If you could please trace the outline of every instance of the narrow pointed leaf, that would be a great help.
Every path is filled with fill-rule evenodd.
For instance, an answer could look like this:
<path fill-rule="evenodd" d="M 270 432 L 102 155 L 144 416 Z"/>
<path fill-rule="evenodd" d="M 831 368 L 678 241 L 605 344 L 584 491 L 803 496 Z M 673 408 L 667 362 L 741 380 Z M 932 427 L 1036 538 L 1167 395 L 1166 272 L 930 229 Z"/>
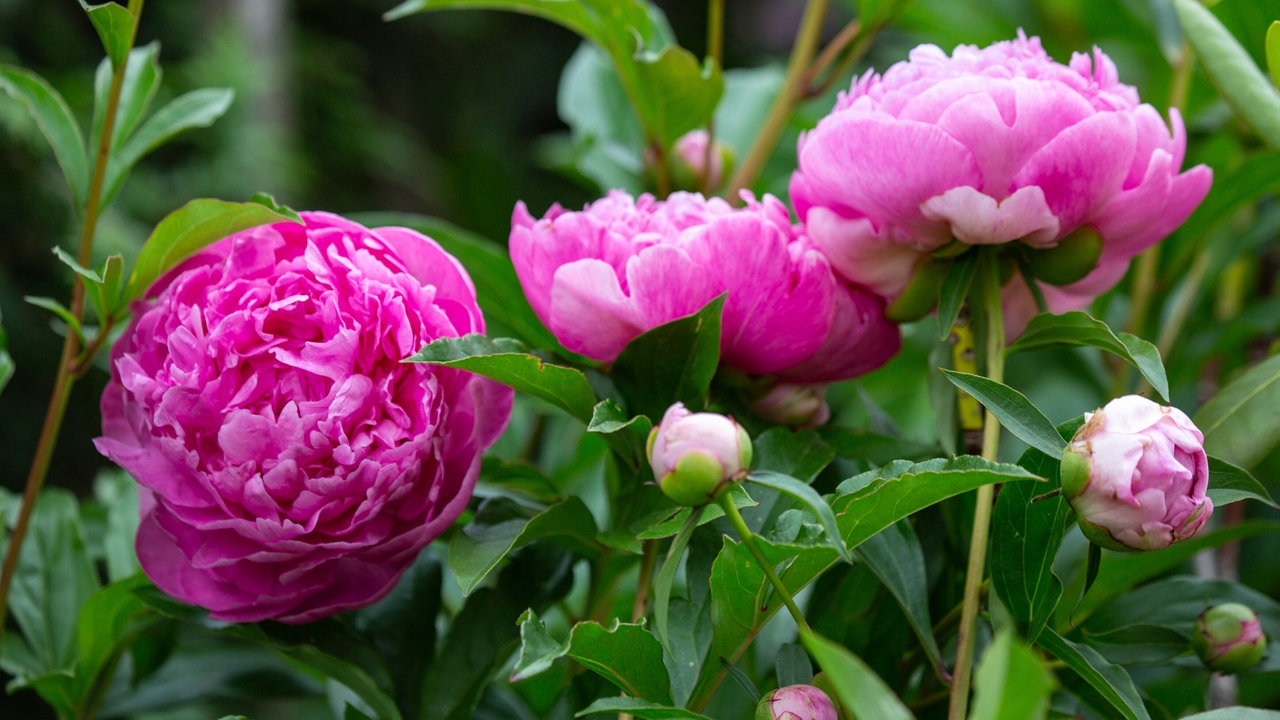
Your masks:
<path fill-rule="evenodd" d="M 125 61 L 134 37 L 136 18 L 125 6 L 111 2 L 107 2 L 97 5 L 90 5 L 82 0 L 81 3 L 98 34 L 104 48 L 113 65 L 118 65 Z"/>
<path fill-rule="evenodd" d="M 26 69 L 14 66 L 0 65 L 0 89 L 22 104 L 35 122 L 51 147 L 71 190 L 73 203 L 77 208 L 81 208 L 85 201 L 89 179 L 89 169 L 84 137 L 74 116 L 62 96 L 40 76 Z"/>
<path fill-rule="evenodd" d="M 523 344 L 508 338 L 491 339 L 479 334 L 470 334 L 459 338 L 442 338 L 429 344 L 418 353 L 405 360 L 411 362 L 422 362 L 460 368 L 489 378 L 510 386 L 516 390 L 539 398 L 559 407 L 584 423 L 591 422 L 597 400 L 595 392 L 585 375 L 577 369 L 548 363 L 529 353 Z"/>
<path fill-rule="evenodd" d="M 1073 642 L 1046 628 L 1038 640 L 1038 644 L 1061 661 L 1093 689 L 1113 709 L 1127 720 L 1151 720 L 1131 677 L 1124 668 L 1108 661 L 1091 647 Z M 1106 708 L 1098 708 L 1105 712 Z"/>
<path fill-rule="evenodd" d="M 952 262 L 945 275 L 939 291 L 937 319 L 938 341 L 945 340 L 950 334 L 976 276 L 977 270 L 977 253 L 966 253 Z"/>
<path fill-rule="evenodd" d="M 1022 441 L 1054 458 L 1060 458 L 1067 443 L 1057 432 L 1052 422 L 1023 395 L 1010 387 L 981 376 L 944 369 L 939 369 L 952 383 L 974 397 L 996 416 L 1002 425 Z"/>
<path fill-rule="evenodd" d="M 1280 150 L 1280 94 L 1232 34 L 1211 11 L 1196 0 L 1173 0 L 1174 7 L 1185 34 L 1203 68 L 1222 96 L 1237 114 L 1256 130 L 1259 136 L 1275 150 Z"/>
<path fill-rule="evenodd" d="M 816 634 L 802 630 L 800 634 L 802 642 L 825 672 L 836 693 L 839 704 L 856 718 L 874 718 L 878 720 L 912 720 L 914 716 L 897 696 L 869 666 L 846 648 Z"/>
<path fill-rule="evenodd" d="M 1115 355 L 1136 367 L 1163 399 L 1168 399 L 1168 385 L 1167 376 L 1158 350 L 1153 344 L 1127 333 L 1115 333 L 1103 322 L 1082 311 L 1072 311 L 1063 314 L 1042 313 L 1032 318 L 1026 329 L 1006 351 L 1006 355 L 1012 355 L 1022 351 L 1056 345 L 1085 346 L 1098 348 Z"/>
<path fill-rule="evenodd" d="M 1216 507 L 1247 499 L 1257 500 L 1273 507 L 1278 506 L 1266 488 L 1250 473 L 1225 461 L 1211 456 L 1209 460 L 1209 488 L 1207 494 Z"/>
<path fill-rule="evenodd" d="M 810 485 L 788 475 L 767 471 L 756 471 L 748 475 L 747 481 L 768 487 L 791 496 L 801 502 L 819 521 L 823 527 L 827 538 L 842 560 L 851 564 L 853 560 L 852 554 L 843 542 L 835 516 L 830 507 Z"/>
<path fill-rule="evenodd" d="M 680 530 L 672 541 L 661 568 L 655 577 L 653 589 L 654 599 L 654 625 L 656 636 L 669 654 L 673 655 L 668 629 L 668 615 L 672 590 L 678 569 L 693 532 L 699 524 L 703 508 L 692 508 Z"/>
<path fill-rule="evenodd" d="M 534 676 L 550 668 L 553 662 L 564 655 L 566 649 L 564 645 L 554 640 L 547 631 L 544 622 L 529 608 L 517 620 L 520 630 L 520 649 L 509 678 L 510 682 L 517 682 Z"/>
<path fill-rule="evenodd" d="M 1055 685 L 1053 676 L 1036 653 L 1017 639 L 1012 632 L 1004 631 L 997 634 L 995 641 L 985 651 L 974 675 L 974 701 L 969 720 L 1038 720 L 1047 717 L 1050 697 Z"/>
<path fill-rule="evenodd" d="M 1280 90 L 1280 20 L 1272 22 L 1267 31 L 1265 43 L 1266 58 L 1273 84 Z"/>
<path fill-rule="evenodd" d="M 929 609 L 928 598 L 929 593 L 924 553 L 919 540 L 909 521 L 902 520 L 865 541 L 855 551 L 896 599 L 940 678 L 946 674 L 944 661 L 933 632 L 933 623 Z M 1026 483 L 1013 483 L 1010 488 L 1027 487 Z"/>
<path fill-rule="evenodd" d="M 234 98 L 234 91 L 228 88 L 201 88 L 187 93 L 174 99 L 146 120 L 112 157 L 108 165 L 104 183 L 103 204 L 110 202 L 121 187 L 128 172 L 141 158 L 161 146 L 174 137 L 188 130 L 210 126 L 226 112 Z"/>
<path fill-rule="evenodd" d="M 1250 469 L 1259 463 L 1280 441 L 1280 412 L 1275 411 L 1280 405 L 1280 353 L 1267 359 L 1249 369 L 1220 390 L 1195 413 L 1193 420 L 1204 434 L 1206 449 L 1213 455 L 1241 468 Z"/>

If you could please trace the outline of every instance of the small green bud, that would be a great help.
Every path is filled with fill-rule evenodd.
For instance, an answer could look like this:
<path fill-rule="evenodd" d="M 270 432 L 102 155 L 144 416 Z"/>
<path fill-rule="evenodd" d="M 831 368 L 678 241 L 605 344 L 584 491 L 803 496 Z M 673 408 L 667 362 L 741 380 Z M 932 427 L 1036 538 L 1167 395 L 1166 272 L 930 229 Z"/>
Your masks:
<path fill-rule="evenodd" d="M 1192 638 L 1193 647 L 1205 666 L 1214 671 L 1231 674 L 1243 672 L 1255 666 L 1262 658 L 1266 649 L 1266 637 L 1262 630 L 1259 619 L 1252 609 L 1240 603 L 1226 603 L 1208 608 L 1198 616 Z"/>
<path fill-rule="evenodd" d="M 1059 286 L 1069 285 L 1082 279 L 1097 266 L 1103 245 L 1101 237 L 1095 229 L 1089 226 L 1082 226 L 1062 239 L 1053 247 L 1028 251 L 1028 267 L 1035 278 L 1050 285 Z"/>

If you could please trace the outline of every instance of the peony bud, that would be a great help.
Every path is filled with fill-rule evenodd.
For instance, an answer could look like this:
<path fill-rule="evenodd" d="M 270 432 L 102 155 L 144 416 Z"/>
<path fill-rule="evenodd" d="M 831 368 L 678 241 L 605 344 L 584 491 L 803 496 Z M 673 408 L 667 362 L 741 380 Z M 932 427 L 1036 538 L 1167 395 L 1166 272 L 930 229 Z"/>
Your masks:
<path fill-rule="evenodd" d="M 835 705 L 826 693 L 816 687 L 809 685 L 794 685 L 776 689 L 759 703 L 754 720 L 837 720 L 838 714 Z"/>
<path fill-rule="evenodd" d="M 1062 491 L 1079 517 L 1080 530 L 1095 544 L 1115 550 L 1157 550 L 1196 534 L 1212 513 L 1213 502 L 1205 495 L 1208 483 L 1207 455 L 1202 447 L 1203 435 L 1185 414 L 1175 408 L 1161 406 L 1141 396 L 1132 395 L 1113 400 L 1095 413 L 1086 413 L 1086 423 L 1078 430 L 1063 455 L 1061 466 Z"/>
<path fill-rule="evenodd" d="M 1243 672 L 1257 664 L 1266 651 L 1266 638 L 1257 615 L 1247 606 L 1237 603 L 1226 603 L 1208 608 L 1198 616 L 1191 644 L 1207 668 L 1214 671 L 1231 674 Z"/>
<path fill-rule="evenodd" d="M 667 410 L 660 424 L 652 429 L 648 439 L 648 457 L 661 490 L 673 501 L 684 506 L 701 506 L 713 500 L 724 487 L 744 476 L 752 458 L 752 444 L 745 430 L 730 417 L 713 413 L 690 413 L 682 403 L 676 403 Z"/>
<path fill-rule="evenodd" d="M 830 417 L 830 409 L 824 398 L 827 384 L 802 384 L 786 382 L 776 382 L 764 393 L 750 403 L 750 410 L 762 419 L 778 424 L 796 428 L 813 428 L 825 424 Z"/>
<path fill-rule="evenodd" d="M 722 184 L 726 170 L 732 166 L 732 154 L 726 146 L 718 141 L 713 142 L 708 153 L 708 132 L 699 129 L 688 132 L 679 138 L 673 146 L 671 165 L 672 178 L 676 188 L 693 191 L 705 188 L 714 190 Z"/>

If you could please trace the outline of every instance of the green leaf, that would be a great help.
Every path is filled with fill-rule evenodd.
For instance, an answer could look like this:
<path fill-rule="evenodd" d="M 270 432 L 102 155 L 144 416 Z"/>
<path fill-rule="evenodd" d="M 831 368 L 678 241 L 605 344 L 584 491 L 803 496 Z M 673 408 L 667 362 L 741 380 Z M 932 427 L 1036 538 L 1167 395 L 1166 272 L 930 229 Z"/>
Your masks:
<path fill-rule="evenodd" d="M 64 306 L 58 301 L 52 298 L 32 296 L 24 296 L 24 301 L 32 305 L 51 312 L 64 322 L 68 327 L 79 339 L 82 345 L 84 344 L 84 336 L 81 322 Z"/>
<path fill-rule="evenodd" d="M 137 595 L 137 589 L 151 585 L 146 577 L 140 574 L 102 588 L 89 597 L 80 610 L 77 626 L 77 645 L 78 653 L 73 674 L 74 695 L 83 711 L 97 688 L 109 683 L 117 662 L 138 636 L 159 623 L 170 621 L 147 606 Z"/>
<path fill-rule="evenodd" d="M 1075 620 L 1080 621 L 1107 601 L 1118 597 L 1142 583 L 1183 565 L 1201 551 L 1248 538 L 1280 532 L 1280 523 L 1272 521 L 1248 520 L 1199 534 L 1159 550 L 1137 553 L 1105 553 L 1097 576 L 1089 592 L 1082 600 L 1075 613 Z"/>
<path fill-rule="evenodd" d="M 645 720 L 712 720 L 708 717 L 689 710 L 650 702 L 639 698 L 627 697 L 610 697 L 597 700 L 584 709 L 575 714 L 575 717 L 606 713 L 616 715 L 625 714 Z"/>
<path fill-rule="evenodd" d="M 724 83 L 719 68 L 713 65 L 704 68 L 692 53 L 676 45 L 669 45 L 657 53 L 640 53 L 635 57 L 636 109 L 644 125 L 663 148 L 670 148 L 681 135 L 705 124 L 712 115 L 723 93 Z"/>
<path fill-rule="evenodd" d="M 747 476 L 747 481 L 782 492 L 800 501 L 820 522 L 825 532 L 826 538 L 843 561 L 852 564 L 853 556 L 849 549 L 844 546 L 836 520 L 831 508 L 811 486 L 789 475 L 768 471 L 754 471 Z"/>
<path fill-rule="evenodd" d="M 21 67 L 0 65 L 0 88 L 24 106 L 50 145 L 65 177 L 72 194 L 73 205 L 79 210 L 85 202 L 89 180 L 89 166 L 82 132 L 70 109 L 61 95 L 40 76 Z"/>
<path fill-rule="evenodd" d="M 590 621 L 576 624 L 571 631 L 565 654 L 612 683 L 629 695 L 665 705 L 671 705 L 670 682 L 662 657 L 663 650 L 657 639 L 641 625 L 615 622 L 609 630 L 595 622 Z"/>
<path fill-rule="evenodd" d="M 1036 500 L 1046 489 L 1026 483 L 1017 483 L 1003 486 L 996 501 L 991 528 L 991 584 L 1012 617 L 1022 625 L 1024 637 L 1031 642 L 1035 641 L 1051 617 L 1063 593 L 1063 584 L 1053 571 L 1053 564 L 1072 513 L 1067 501 L 1059 494 Z M 1049 480 L 1052 487 L 1057 487 L 1059 462 L 1036 449 L 1028 449 L 1019 461 L 1019 465 Z M 1058 428 L 1063 435 L 1072 433 L 1078 421 L 1071 421 Z"/>
<path fill-rule="evenodd" d="M 82 0 L 81 5 L 86 12 L 98 34 L 104 48 L 113 65 L 117 65 L 124 62 L 134 39 L 136 19 L 131 11 L 125 6 L 110 2 L 94 6 Z"/>
<path fill-rule="evenodd" d="M 859 546 L 856 552 L 897 601 L 940 678 L 946 675 L 946 667 L 933 632 L 933 624 L 928 604 L 929 593 L 924 553 L 917 536 L 909 521 L 903 520 L 870 538 Z M 1022 487 L 1026 484 L 1017 483 L 1009 487 Z"/>
<path fill-rule="evenodd" d="M 517 338 L 534 347 L 552 350 L 560 348 L 556 339 L 537 317 L 524 294 L 505 246 L 437 218 L 409 213 L 375 212 L 351 215 L 351 219 L 373 228 L 391 226 L 408 228 L 426 235 L 434 240 L 463 264 L 476 287 L 477 299 L 487 321 L 493 321 L 515 334 Z"/>
<path fill-rule="evenodd" d="M 1273 507 L 1278 507 L 1265 487 L 1249 472 L 1217 458 L 1209 456 L 1209 486 L 1207 494 L 1216 508 L 1245 499 L 1257 500 Z"/>
<path fill-rule="evenodd" d="M 118 101 L 109 150 L 113 154 L 117 153 L 127 137 L 132 134 L 144 116 L 160 84 L 162 73 L 158 60 L 159 42 L 153 42 L 130 51 Z M 109 59 L 104 59 L 95 72 L 94 95 L 94 111 L 88 147 L 96 152 L 99 147 L 110 90 L 113 80 L 113 68 Z"/>
<path fill-rule="evenodd" d="M 587 431 L 602 434 L 617 453 L 631 468 L 638 470 L 645 464 L 647 439 L 654 425 L 649 419 L 641 414 L 630 418 L 613 400 L 607 399 L 596 404 L 590 421 L 587 426 Z"/>
<path fill-rule="evenodd" d="M 58 488 L 48 488 L 40 494 L 30 520 L 29 530 L 21 549 L 8 600 L 9 609 L 33 662 L 28 677 L 71 670 L 76 656 L 77 629 L 80 609 L 100 585 L 87 547 L 76 498 L 68 491 Z M 12 508 L 15 514 L 19 505 L 15 498 Z M 6 535 L 3 545 L 6 553 L 9 539 Z M 12 517 L 3 526 L 12 526 Z"/>
<path fill-rule="evenodd" d="M 884 465 L 896 459 L 921 460 L 937 457 L 945 454 L 942 448 L 936 445 L 904 439 L 867 430 L 842 428 L 828 425 L 818 429 L 818 433 L 823 439 L 840 457 L 865 461 L 873 465 Z M 952 390 L 947 397 L 955 398 Z"/>
<path fill-rule="evenodd" d="M 969 720 L 1035 720 L 1047 717 L 1050 698 L 1055 686 L 1053 676 L 1038 656 L 1006 629 L 998 633 L 994 641 L 985 651 L 974 675 L 974 703 Z"/>
<path fill-rule="evenodd" d="M 1280 355 L 1274 355 L 1251 368 L 1222 388 L 1194 414 L 1194 421 L 1204 434 L 1206 449 L 1213 455 L 1241 468 L 1249 469 L 1258 464 L 1280 441 L 1280 414 L 1275 411 L 1280 405 Z"/>
<path fill-rule="evenodd" d="M 548 363 L 529 353 L 523 344 L 508 338 L 491 339 L 479 334 L 471 334 L 458 338 L 441 338 L 429 344 L 418 353 L 405 360 L 409 362 L 421 362 L 460 368 L 489 378 L 556 405 L 584 423 L 590 422 L 597 400 L 595 392 L 587 378 L 580 370 Z"/>
<path fill-rule="evenodd" d="M 754 451 L 753 463 L 757 471 L 770 471 L 791 476 L 810 484 L 835 458 L 835 453 L 816 432 L 811 430 L 795 431 L 784 428 L 771 428 L 757 436 L 753 441 Z"/>
<path fill-rule="evenodd" d="M 672 542 L 661 567 L 655 578 L 653 586 L 654 608 L 654 628 L 658 640 L 669 655 L 675 656 L 668 629 L 668 620 L 671 592 L 682 558 L 694 531 L 698 526 L 703 513 L 701 508 L 691 508 L 685 520 Z"/>
<path fill-rule="evenodd" d="M 1061 661 L 1084 681 L 1104 700 L 1127 720 L 1151 720 L 1149 715 L 1131 678 L 1124 668 L 1109 662 L 1091 647 L 1073 642 L 1059 635 L 1047 627 L 1038 640 L 1038 644 Z M 1102 712 L 1106 708 L 1097 708 Z"/>
<path fill-rule="evenodd" d="M 356 611 L 351 615 L 354 626 L 361 637 L 369 640 L 387 665 L 397 706 L 406 712 L 421 705 L 421 686 L 426 669 L 434 658 L 437 635 L 436 623 L 442 600 L 442 564 L 432 552 L 422 552 L 386 597 L 374 604 Z"/>
<path fill-rule="evenodd" d="M 1221 95 L 1238 115 L 1256 130 L 1260 137 L 1275 150 L 1280 150 L 1280 94 L 1232 34 L 1210 11 L 1196 0 L 1173 0 L 1174 7 L 1185 34 L 1206 73 Z"/>
<path fill-rule="evenodd" d="M 234 98 L 234 91 L 228 88 L 202 88 L 177 97 L 148 118 L 135 133 L 126 140 L 117 153 L 113 153 L 107 168 L 104 182 L 103 205 L 111 201 L 120 188 L 129 170 L 143 157 L 185 131 L 210 126 L 226 112 Z"/>
<path fill-rule="evenodd" d="M 610 374 L 632 412 L 646 416 L 656 423 L 674 402 L 683 402 L 689 410 L 696 412 L 705 408 L 709 386 L 719 362 L 721 315 L 725 299 L 722 294 L 695 314 L 663 324 L 635 338 L 621 351 Z"/>
<path fill-rule="evenodd" d="M 165 272 L 208 245 L 237 232 L 262 225 L 291 220 L 287 216 L 258 202 L 239 203 L 208 199 L 196 199 L 163 218 L 141 249 L 126 288 L 125 299 L 141 298 L 148 287 Z"/>
<path fill-rule="evenodd" d="M 470 595 L 499 563 L 514 550 L 540 539 L 551 538 L 567 546 L 584 557 L 593 558 L 599 554 L 596 524 L 590 512 L 580 498 L 572 496 L 530 517 L 524 508 L 510 500 L 496 498 L 485 503 L 472 521 L 460 532 L 455 534 L 449 546 L 449 561 L 455 572 L 463 595 Z"/>
<path fill-rule="evenodd" d="M 947 269 L 939 291 L 937 319 L 938 341 L 945 341 L 950 335 L 977 273 L 977 253 L 965 253 L 953 261 Z"/>
<path fill-rule="evenodd" d="M 1098 348 L 1115 355 L 1136 367 L 1163 399 L 1168 400 L 1168 379 L 1158 350 L 1153 344 L 1127 333 L 1115 333 L 1103 322 L 1082 311 L 1072 311 L 1062 314 L 1042 313 L 1032 318 L 1025 330 L 1006 351 L 1007 356 L 1027 350 L 1056 345 L 1085 346 Z"/>
<path fill-rule="evenodd" d="M 886 466 L 848 479 L 837 488 L 838 497 L 831 503 L 848 547 L 855 548 L 867 539 L 900 520 L 938 502 L 987 484 L 1004 483 L 1026 480 L 1043 481 L 1039 477 L 1016 465 L 988 461 L 976 456 L 961 456 L 948 459 L 936 459 L 914 464 L 906 461 L 897 461 Z"/>
<path fill-rule="evenodd" d="M 814 633 L 800 630 L 800 639 L 826 674 L 841 706 L 854 717 L 881 720 L 910 720 L 914 717 L 897 696 L 869 666 L 846 648 Z"/>
<path fill-rule="evenodd" d="M 137 484 L 124 470 L 113 469 L 100 472 L 93 482 L 94 497 L 104 509 L 106 523 L 100 542 L 109 580 L 114 583 L 134 576 L 140 569 L 134 545 L 139 519 Z"/>
<path fill-rule="evenodd" d="M 1027 444 L 1055 458 L 1060 458 L 1067 443 L 1058 433 L 1051 422 L 1021 393 L 1007 386 L 984 377 L 940 368 L 941 373 L 956 386 L 972 395 L 992 413 L 1007 430 Z"/>
<path fill-rule="evenodd" d="M 1280 90 L 1280 19 L 1270 25 L 1266 34 L 1265 46 L 1266 59 L 1273 84 Z"/>

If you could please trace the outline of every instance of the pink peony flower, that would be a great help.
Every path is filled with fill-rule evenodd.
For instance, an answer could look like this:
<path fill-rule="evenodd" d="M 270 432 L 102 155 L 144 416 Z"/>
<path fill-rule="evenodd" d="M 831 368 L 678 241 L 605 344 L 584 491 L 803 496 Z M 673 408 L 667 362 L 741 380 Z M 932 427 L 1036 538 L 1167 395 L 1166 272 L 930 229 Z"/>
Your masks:
<path fill-rule="evenodd" d="M 512 391 L 475 375 L 400 361 L 436 338 L 484 331 L 472 284 L 462 266 L 430 239 L 406 228 L 369 229 L 326 213 L 302 213 L 306 225 L 282 223 L 238 233 L 209 246 L 163 276 L 134 308 L 134 319 L 112 350 L 112 378 L 102 398 L 103 432 L 96 447 L 129 472 L 141 485 L 141 521 L 136 544 L 142 567 L 158 587 L 181 600 L 206 607 L 216 619 L 239 622 L 269 619 L 296 624 L 374 602 L 387 593 L 421 550 L 453 522 L 469 501 L 483 452 L 501 433 L 509 415 Z"/>
<path fill-rule="evenodd" d="M 1037 38 L 1020 37 L 983 48 L 959 45 L 950 57 L 933 45 L 920 46 L 881 76 L 867 72 L 837 103 L 833 111 L 800 139 L 798 166 L 790 185 L 791 198 L 810 238 L 829 255 L 833 267 L 848 280 L 892 300 L 902 295 L 913 275 L 936 250 L 947 257 L 965 245 L 1021 243 L 1031 263 L 1048 267 L 1039 283 L 1049 309 L 1056 312 L 1082 308 L 1124 276 L 1130 259 L 1177 228 L 1203 199 L 1211 182 L 1211 170 L 1201 165 L 1179 174 L 1185 148 L 1184 125 L 1176 109 L 1170 111 L 1169 126 L 1152 106 L 1140 103 L 1135 88 L 1119 82 L 1115 64 L 1101 51 L 1074 55 L 1069 65 L 1058 64 L 1046 55 Z M 1016 335 L 1037 310 L 1031 293 L 1017 274 L 1005 289 L 1007 328 Z"/>
<path fill-rule="evenodd" d="M 883 318 L 883 301 L 868 292 L 837 282 L 825 257 L 792 225 L 785 205 L 769 195 L 761 203 L 748 196 L 746 208 L 735 209 L 722 199 L 677 192 L 663 202 L 645 194 L 637 200 L 616 189 L 580 212 L 572 212 L 555 205 L 541 220 L 535 220 L 521 202 L 514 211 L 509 251 L 521 282 L 535 312 L 569 350 L 603 362 L 612 362 L 630 340 L 659 325 L 696 312 L 722 293 L 728 293 L 722 319 L 721 360 L 726 365 L 751 374 L 781 374 L 808 382 L 834 381 L 864 373 L 883 364 L 899 348 L 898 330 Z"/>
<path fill-rule="evenodd" d="M 1143 397 L 1132 395 L 1110 401 L 1105 407 L 1085 415 L 1086 423 L 1078 430 L 1063 455 L 1061 474 L 1063 492 L 1079 517 L 1080 527 L 1091 542 L 1116 550 L 1156 550 L 1195 535 L 1214 511 L 1212 500 L 1207 497 L 1208 467 L 1202 433 L 1180 409 L 1161 406 Z"/>

